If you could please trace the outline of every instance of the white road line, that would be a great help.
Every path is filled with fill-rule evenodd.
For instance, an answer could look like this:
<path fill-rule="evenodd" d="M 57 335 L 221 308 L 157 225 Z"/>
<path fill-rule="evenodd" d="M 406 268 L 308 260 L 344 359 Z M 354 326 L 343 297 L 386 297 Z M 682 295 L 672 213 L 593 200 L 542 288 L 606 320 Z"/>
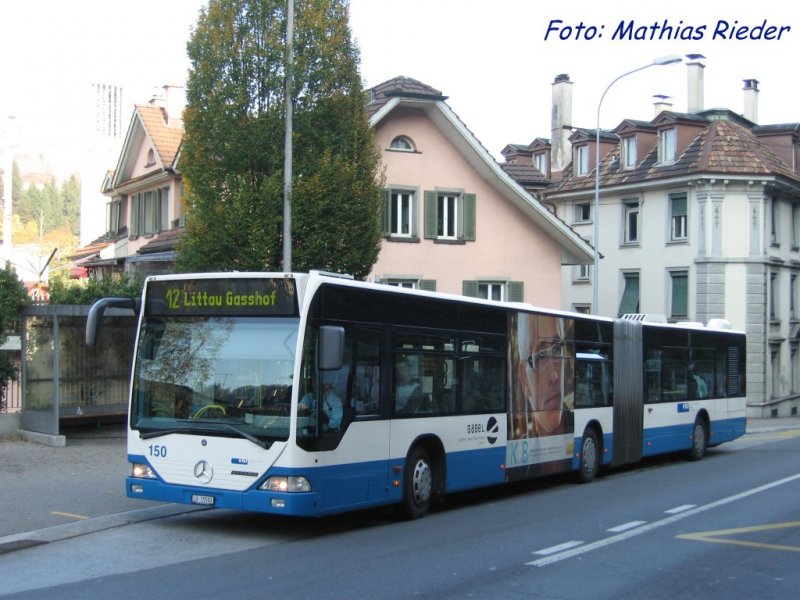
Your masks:
<path fill-rule="evenodd" d="M 537 551 L 531 554 L 546 556 L 567 550 L 581 545 L 586 542 L 580 541 L 570 541 L 564 543 Z"/>
<path fill-rule="evenodd" d="M 541 567 L 569 558 L 576 556 L 619 542 L 629 539 L 634 537 L 674 523 L 691 516 L 726 505 L 784 484 L 800 479 L 800 473 L 781 479 L 722 499 L 672 515 L 661 520 L 650 523 L 589 544 L 559 552 L 534 561 L 527 562 L 526 565 Z"/>
<path fill-rule="evenodd" d="M 669 510 L 664 511 L 667 514 L 677 514 L 693 508 L 697 505 L 690 504 L 686 504 L 688 505 L 682 505 Z"/>
<path fill-rule="evenodd" d="M 634 528 L 642 525 L 646 523 L 646 521 L 633 521 L 626 523 L 607 530 L 609 532 L 616 533 L 620 533 Z"/>

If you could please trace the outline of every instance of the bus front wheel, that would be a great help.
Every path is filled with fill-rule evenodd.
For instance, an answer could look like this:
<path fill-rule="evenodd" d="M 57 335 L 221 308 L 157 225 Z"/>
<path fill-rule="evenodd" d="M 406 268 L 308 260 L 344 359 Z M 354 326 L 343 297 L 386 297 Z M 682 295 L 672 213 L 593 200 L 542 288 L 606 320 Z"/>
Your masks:
<path fill-rule="evenodd" d="M 579 467 L 577 478 L 580 483 L 590 483 L 595 477 L 599 469 L 600 454 L 597 436 L 593 429 L 587 429 L 584 434 L 581 444 Z"/>
<path fill-rule="evenodd" d="M 425 516 L 430 508 L 433 491 L 433 469 L 429 454 L 423 446 L 417 446 L 408 454 L 404 475 L 404 493 L 402 507 L 404 516 L 410 519 L 415 519 Z"/>
<path fill-rule="evenodd" d="M 690 460 L 696 461 L 702 459 L 705 455 L 707 447 L 707 429 L 703 420 L 698 417 L 694 424 L 691 441 L 692 445 L 689 454 Z"/>

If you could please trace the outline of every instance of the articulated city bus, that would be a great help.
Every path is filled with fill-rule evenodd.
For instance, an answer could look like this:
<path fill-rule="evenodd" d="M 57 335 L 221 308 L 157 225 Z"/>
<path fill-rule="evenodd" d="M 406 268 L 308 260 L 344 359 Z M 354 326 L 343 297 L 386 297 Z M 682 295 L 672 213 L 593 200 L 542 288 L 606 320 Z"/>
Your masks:
<path fill-rule="evenodd" d="M 360 282 L 344 277 L 312 271 L 308 274 L 266 273 L 227 273 L 153 276 L 147 279 L 142 297 L 131 380 L 127 443 L 131 472 L 125 483 L 128 497 L 291 515 L 323 515 L 381 505 L 397 505 L 410 519 L 425 515 L 432 501 L 448 493 L 572 470 L 580 481 L 591 481 L 601 467 L 633 463 L 648 455 L 680 451 L 700 460 L 707 449 L 745 433 L 745 336 L 728 328 L 649 323 L 638 319 L 610 319 L 535 308 L 523 303 L 503 303 Z M 109 298 L 96 302 L 87 321 L 87 342 L 92 343 L 104 310 L 111 306 L 133 306 L 133 301 Z"/>

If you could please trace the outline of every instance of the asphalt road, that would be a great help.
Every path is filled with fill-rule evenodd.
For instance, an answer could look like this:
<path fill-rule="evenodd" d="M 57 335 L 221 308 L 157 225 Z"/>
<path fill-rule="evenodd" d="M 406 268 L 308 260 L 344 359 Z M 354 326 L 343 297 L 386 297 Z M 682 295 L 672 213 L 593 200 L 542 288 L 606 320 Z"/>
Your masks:
<path fill-rule="evenodd" d="M 385 511 L 371 511 L 322 520 L 277 519 L 263 515 L 207 510 L 101 528 L 91 533 L 4 554 L 0 559 L 0 596 L 20 598 L 205 598 L 272 598 L 587 598 L 793 598 L 800 581 L 796 560 L 800 545 L 800 466 L 795 459 L 800 449 L 800 428 L 795 425 L 765 428 L 711 451 L 705 460 L 694 464 L 677 457 L 653 459 L 638 467 L 611 472 L 585 487 L 556 478 L 449 497 L 446 507 L 417 522 L 396 521 Z M 109 514 L 81 522 L 96 522 L 116 517 Z"/>

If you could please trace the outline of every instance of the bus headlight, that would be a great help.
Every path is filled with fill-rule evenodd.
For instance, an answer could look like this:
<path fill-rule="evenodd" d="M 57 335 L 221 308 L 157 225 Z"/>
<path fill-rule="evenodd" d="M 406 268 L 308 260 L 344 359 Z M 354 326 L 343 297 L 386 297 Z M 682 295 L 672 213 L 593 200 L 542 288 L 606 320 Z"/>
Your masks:
<path fill-rule="evenodd" d="M 131 476 L 135 478 L 152 479 L 156 479 L 156 475 L 150 466 L 145 464 L 137 463 L 131 463 Z"/>
<path fill-rule="evenodd" d="M 290 493 L 301 492 L 311 492 L 311 484 L 305 477 L 299 476 L 273 476 L 264 481 L 258 489 L 275 492 L 286 492 Z"/>

